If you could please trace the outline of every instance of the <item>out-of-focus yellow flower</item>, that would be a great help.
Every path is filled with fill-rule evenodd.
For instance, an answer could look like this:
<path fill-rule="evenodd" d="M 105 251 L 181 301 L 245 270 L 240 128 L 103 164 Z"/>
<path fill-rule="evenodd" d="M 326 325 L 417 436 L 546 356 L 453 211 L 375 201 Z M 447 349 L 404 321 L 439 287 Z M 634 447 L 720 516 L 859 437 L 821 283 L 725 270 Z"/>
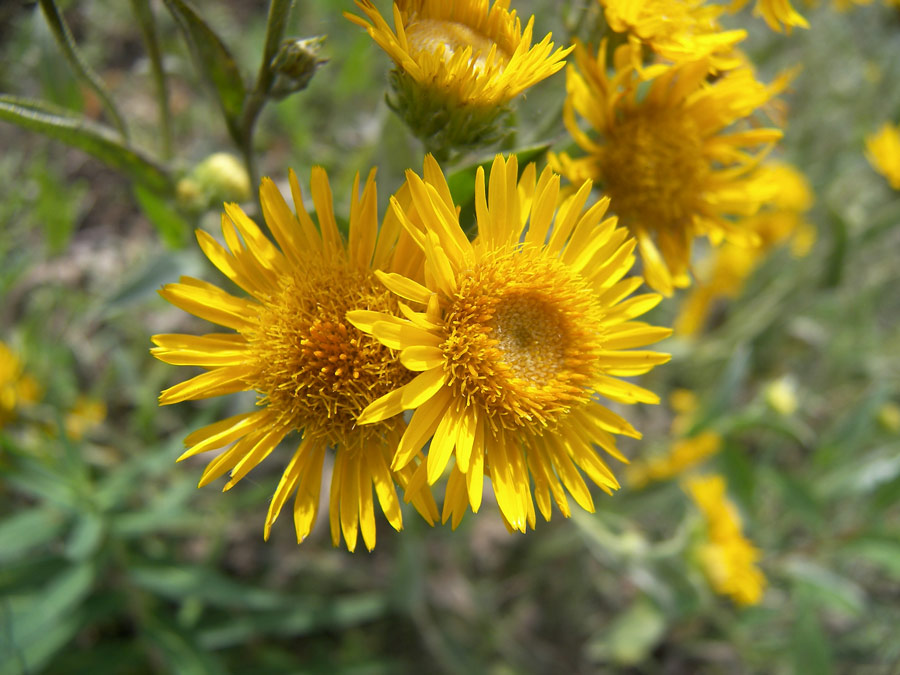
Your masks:
<path fill-rule="evenodd" d="M 515 11 L 508 11 L 508 0 L 496 0 L 492 6 L 488 0 L 398 0 L 393 5 L 393 30 L 370 0 L 356 0 L 368 20 L 345 12 L 345 17 L 366 29 L 375 42 L 390 56 L 396 66 L 392 76 L 393 99 L 391 105 L 429 149 L 440 149 L 488 142 L 499 134 L 493 123 L 506 112 L 506 104 L 520 93 L 561 69 L 570 48 L 553 50 L 550 33 L 532 47 L 533 17 L 529 19 L 523 32 Z"/>
<path fill-rule="evenodd" d="M 796 382 L 792 378 L 785 376 L 773 381 L 766 386 L 764 395 L 767 404 L 774 410 L 782 415 L 788 416 L 794 413 L 798 406 Z"/>
<path fill-rule="evenodd" d="M 292 508 L 298 543 L 306 538 L 317 520 L 325 454 L 334 455 L 329 504 L 332 543 L 338 547 L 342 534 L 349 550 L 355 550 L 359 536 L 370 551 L 376 543 L 375 495 L 390 525 L 400 531 L 403 519 L 394 481 L 408 487 L 419 466 L 425 480 L 419 452 L 399 471 L 390 470 L 393 453 L 406 426 L 401 416 L 370 427 L 357 425 L 357 416 L 370 402 L 413 379 L 392 351 L 346 322 L 346 311 L 362 307 L 394 311 L 398 302 L 376 277 L 375 270 L 386 270 L 420 278 L 423 257 L 395 216 L 388 214 L 379 230 L 374 170 L 369 176 L 360 195 L 359 175 L 352 187 L 348 243 L 343 240 L 335 218 L 331 188 L 323 168 L 312 169 L 311 190 L 319 228 L 307 213 L 297 176 L 290 172 L 293 211 L 270 179 L 264 179 L 259 193 L 263 214 L 278 246 L 235 204 L 227 204 L 221 221 L 226 248 L 202 229 L 196 233 L 202 250 L 218 269 L 251 297 L 237 297 L 210 283 L 188 277 L 164 287 L 159 293 L 174 305 L 201 318 L 233 330 L 200 336 L 176 334 L 153 335 L 153 355 L 166 363 L 202 367 L 207 371 L 163 391 L 159 401 L 163 405 L 251 390 L 259 396 L 257 409 L 211 424 L 188 435 L 181 460 L 203 452 L 219 451 L 201 476 L 201 487 L 230 472 L 224 491 L 232 488 L 277 448 L 286 435 L 300 435 L 295 450 L 280 459 L 286 466 L 271 502 L 264 530 L 265 538 L 289 497 L 295 495 Z M 438 517 L 436 504 L 427 488 L 407 492 L 417 510 L 431 523 Z M 410 197 L 406 185 L 396 196 L 402 202 Z"/>
<path fill-rule="evenodd" d="M 630 487 L 637 489 L 641 488 L 649 483 L 666 480 L 675 477 L 696 466 L 715 454 L 720 450 L 722 438 L 717 432 L 709 430 L 700 433 L 693 437 L 679 440 L 673 443 L 667 454 L 642 461 L 635 461 L 630 464 L 626 473 Z"/>
<path fill-rule="evenodd" d="M 807 20 L 793 8 L 789 0 L 757 0 L 753 10 L 754 16 L 761 16 L 773 31 L 791 33 L 794 27 L 810 28 Z M 748 4 L 750 0 L 732 0 L 729 10 L 736 13 Z"/>
<path fill-rule="evenodd" d="M 40 396 L 40 388 L 38 383 L 31 375 L 24 373 L 22 364 L 19 358 L 6 343 L 0 341 L 0 428 L 14 418 L 17 408 L 36 402 Z"/>
<path fill-rule="evenodd" d="M 66 415 L 64 421 L 66 435 L 73 440 L 81 440 L 86 433 L 98 426 L 107 418 L 107 407 L 103 401 L 83 396 L 79 396 L 71 410 Z"/>
<path fill-rule="evenodd" d="M 887 402 L 881 406 L 877 414 L 877 420 L 885 430 L 894 433 L 900 432 L 900 406 L 893 402 Z"/>
<path fill-rule="evenodd" d="M 892 188 L 900 191 L 900 125 L 896 126 L 886 123 L 875 133 L 866 137 L 866 157 L 874 169 L 885 177 Z"/>
<path fill-rule="evenodd" d="M 726 487 L 723 476 L 711 475 L 687 479 L 685 487 L 704 517 L 706 528 L 706 539 L 697 549 L 698 561 L 716 593 L 729 596 L 737 605 L 754 605 L 760 603 L 766 584 L 765 577 L 756 564 L 761 556 L 759 550 L 743 536 L 740 517 L 734 505 L 725 495 Z"/>
<path fill-rule="evenodd" d="M 637 238 L 643 261 L 645 278 L 650 286 L 666 295 L 690 283 L 688 274 L 693 238 L 705 234 L 714 244 L 726 239 L 746 247 L 758 244 L 758 234 L 733 222 L 734 218 L 754 215 L 778 190 L 757 167 L 768 145 L 781 138 L 781 130 L 743 124 L 788 84 L 789 76 L 783 76 L 770 86 L 757 81 L 751 68 L 745 66 L 725 72 L 719 79 L 709 83 L 710 61 L 705 59 L 638 73 L 631 45 L 622 45 L 614 52 L 614 75 L 607 73 L 605 42 L 595 59 L 583 45 L 576 48 L 577 71 L 573 66 L 567 70 L 567 96 L 563 118 L 572 137 L 588 155 L 574 160 L 564 153 L 550 158 L 552 165 L 577 185 L 589 177 L 599 183 L 611 199 L 611 208 Z M 597 133 L 593 137 L 581 130 L 575 112 L 586 119 Z"/>
<path fill-rule="evenodd" d="M 605 11 L 606 22 L 614 32 L 628 34 L 629 41 L 636 45 L 644 44 L 661 57 L 677 62 L 710 57 L 713 67 L 720 70 L 735 67 L 741 63 L 733 52 L 735 45 L 746 37 L 746 30 L 723 31 L 717 19 L 726 8 L 699 0 L 599 0 Z M 641 57 L 639 49 L 634 49 L 631 53 L 636 60 L 635 64 L 638 68 Z"/>
<path fill-rule="evenodd" d="M 740 226 L 757 235 L 757 244 L 753 246 L 735 245 L 727 241 L 710 251 L 708 256 L 694 266 L 695 284 L 683 301 L 676 325 L 676 332 L 686 336 L 695 335 L 701 331 L 713 305 L 720 298 L 734 299 L 739 295 L 747 279 L 772 249 L 789 240 L 792 254 L 799 257 L 807 254 L 816 239 L 816 230 L 804 217 L 813 204 L 813 193 L 805 176 L 792 166 L 778 163 L 764 165 L 757 171 L 761 181 L 767 182 L 774 194 L 758 214 L 739 220 Z"/>
<path fill-rule="evenodd" d="M 394 457 L 394 469 L 403 468 L 428 441 L 427 480 L 432 484 L 451 466 L 442 515 L 456 526 L 468 508 L 479 510 L 485 474 L 489 475 L 504 522 L 513 531 L 535 527 L 536 511 L 550 521 L 554 501 L 564 515 L 571 513 L 566 490 L 584 510 L 594 511 L 592 497 L 581 472 L 607 493 L 620 487 L 598 450 L 624 461 L 614 434 L 640 438 L 638 430 L 604 405 L 604 401 L 657 403 L 657 395 L 623 378 L 640 375 L 669 360 L 669 355 L 640 348 L 669 336 L 670 330 L 634 320 L 660 302 L 657 293 L 631 296 L 642 280 L 626 276 L 634 261 L 634 242 L 613 218 L 604 218 L 608 199 L 584 208 L 591 191 L 590 181 L 558 205 L 559 179 L 548 167 L 538 176 L 532 163 L 519 176 L 517 157 L 495 156 L 488 182 L 479 166 L 474 199 L 479 234 L 471 243 L 461 228 L 446 180 L 433 157 L 426 157 L 423 179 L 408 171 L 414 209 L 424 224 L 418 228 L 411 221 L 412 210 L 394 208 L 425 253 L 425 286 L 398 275 L 378 275 L 392 292 L 421 309 L 402 314 L 358 310 L 347 314 L 353 325 L 396 351 L 405 367 L 421 373 L 412 382 L 369 404 L 357 421 L 364 425 L 396 417 L 404 410 L 415 410 Z"/>

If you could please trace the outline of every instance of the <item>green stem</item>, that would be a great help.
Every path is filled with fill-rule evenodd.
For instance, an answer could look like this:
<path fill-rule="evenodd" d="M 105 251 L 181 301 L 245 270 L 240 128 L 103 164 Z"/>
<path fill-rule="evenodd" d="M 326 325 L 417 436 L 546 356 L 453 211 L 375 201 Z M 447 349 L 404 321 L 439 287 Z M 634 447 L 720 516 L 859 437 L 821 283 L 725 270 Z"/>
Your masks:
<path fill-rule="evenodd" d="M 55 4 L 54 0 L 38 0 L 41 8 L 56 40 L 66 59 L 77 75 L 87 83 L 96 94 L 107 113 L 123 138 L 128 140 L 128 133 L 127 126 L 99 77 L 84 60 L 77 50 L 72 34 Z"/>
<path fill-rule="evenodd" d="M 131 0 L 133 10 L 138 20 L 147 52 L 150 60 L 156 95 L 161 133 L 162 156 L 166 161 L 172 157 L 172 124 L 165 73 L 162 62 L 162 56 L 154 17 L 148 0 Z"/>
<path fill-rule="evenodd" d="M 288 16 L 293 0 L 272 0 L 269 9 L 265 41 L 262 61 L 253 90 L 245 100 L 243 108 L 240 127 L 241 143 L 244 159 L 251 181 L 251 185 L 257 185 L 259 180 L 253 148 L 253 135 L 256 121 L 267 100 L 267 96 L 274 79 L 274 74 L 271 68 L 272 61 L 276 55 L 284 34 Z"/>

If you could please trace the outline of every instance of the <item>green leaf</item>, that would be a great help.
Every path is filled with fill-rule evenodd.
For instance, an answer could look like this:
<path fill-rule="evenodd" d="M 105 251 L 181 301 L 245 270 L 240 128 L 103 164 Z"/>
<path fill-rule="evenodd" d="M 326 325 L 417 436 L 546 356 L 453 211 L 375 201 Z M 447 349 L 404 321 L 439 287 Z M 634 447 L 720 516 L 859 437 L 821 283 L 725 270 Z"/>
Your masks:
<path fill-rule="evenodd" d="M 785 570 L 797 583 L 807 587 L 809 597 L 813 598 L 818 605 L 855 617 L 861 617 L 866 609 L 866 599 L 863 589 L 852 580 L 835 573 L 810 559 L 800 558 L 795 558 L 788 561 L 785 566 Z"/>
<path fill-rule="evenodd" d="M 806 675 L 812 673 L 819 675 L 828 675 L 834 672 L 833 661 L 828 638 L 823 630 L 817 614 L 814 593 L 806 589 L 801 589 L 794 593 L 794 600 L 796 604 L 798 614 L 793 625 L 791 648 L 793 654 L 794 672 L 798 675 Z"/>
<path fill-rule="evenodd" d="M 177 211 L 167 200 L 140 185 L 135 184 L 134 189 L 135 197 L 143 213 L 156 229 L 164 243 L 171 249 L 179 249 L 184 247 L 193 228 Z"/>
<path fill-rule="evenodd" d="M 190 636 L 185 636 L 181 630 L 175 630 L 171 627 L 169 622 L 155 616 L 146 617 L 143 625 L 146 637 L 161 653 L 164 660 L 170 665 L 164 670 L 192 675 L 205 675 L 225 672 L 220 662 L 209 652 L 199 647 L 197 641 Z"/>
<path fill-rule="evenodd" d="M 587 648 L 591 659 L 597 661 L 607 661 L 626 666 L 635 665 L 643 661 L 664 635 L 666 627 L 665 616 L 647 597 L 641 596 L 623 613 L 618 616 L 607 631 L 597 637 Z"/>
<path fill-rule="evenodd" d="M 239 584 L 207 567 L 191 566 L 174 567 L 160 566 L 139 566 L 129 570 L 130 577 L 136 585 L 159 595 L 175 600 L 183 600 L 189 596 L 196 596 L 215 606 L 250 609 L 266 609 L 281 608 L 288 602 L 288 598 L 283 594 Z"/>
<path fill-rule="evenodd" d="M 70 560 L 85 560 L 97 552 L 104 540 L 107 528 L 106 520 L 102 514 L 85 509 L 81 514 L 66 542 L 65 553 Z"/>
<path fill-rule="evenodd" d="M 51 541 L 59 534 L 65 523 L 65 519 L 59 511 L 49 508 L 33 508 L 7 517 L 0 525 L 0 562 L 7 562 L 19 559 L 34 549 Z"/>
<path fill-rule="evenodd" d="M 80 627 L 82 617 L 78 609 L 91 592 L 95 576 L 95 570 L 92 564 L 84 563 L 65 570 L 54 579 L 44 583 L 36 593 L 13 597 L 8 606 L 12 610 L 11 633 L 11 642 L 30 671 L 36 671 L 73 637 Z"/>
<path fill-rule="evenodd" d="M 18 98 L 0 94 L 0 119 L 55 139 L 93 155 L 108 165 L 151 189 L 161 193 L 171 193 L 174 188 L 167 170 L 137 150 L 120 142 L 112 130 L 44 102 Z"/>
<path fill-rule="evenodd" d="M 360 593 L 346 597 L 335 597 L 321 598 L 304 596 L 284 597 L 285 609 L 232 617 L 220 625 L 214 625 L 202 631 L 199 637 L 200 643 L 207 649 L 218 649 L 238 645 L 245 645 L 248 641 L 262 635 L 287 636 L 293 638 L 318 631 L 340 630 L 375 620 L 386 615 L 392 608 L 383 593 Z"/>
<path fill-rule="evenodd" d="M 245 86 L 236 62 L 222 40 L 185 0 L 162 0 L 175 19 L 185 38 L 203 78 L 213 87 L 220 105 L 224 113 L 229 132 L 236 143 L 240 144 L 242 136 L 240 121 L 246 93 Z"/>
<path fill-rule="evenodd" d="M 872 537 L 858 540 L 844 546 L 841 552 L 857 560 L 861 558 L 867 562 L 879 568 L 895 580 L 900 581 L 900 542 L 892 539 L 884 539 Z"/>

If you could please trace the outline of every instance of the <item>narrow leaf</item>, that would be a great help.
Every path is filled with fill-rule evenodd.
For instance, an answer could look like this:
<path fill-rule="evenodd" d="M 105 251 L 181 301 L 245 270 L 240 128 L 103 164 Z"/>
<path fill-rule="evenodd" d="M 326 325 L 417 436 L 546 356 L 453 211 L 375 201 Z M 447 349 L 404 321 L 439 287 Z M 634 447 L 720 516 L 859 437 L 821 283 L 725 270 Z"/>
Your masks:
<path fill-rule="evenodd" d="M 14 123 L 21 127 L 38 132 L 91 154 L 113 168 L 122 172 L 134 180 L 159 193 L 171 193 L 173 189 L 172 180 L 166 169 L 159 165 L 139 151 L 127 145 L 122 144 L 111 129 L 74 115 L 64 110 L 40 101 L 27 100 L 0 94 L 0 119 Z"/>
<path fill-rule="evenodd" d="M 175 19 L 183 33 L 202 76 L 213 88 L 224 113 L 229 132 L 236 143 L 241 144 L 242 137 L 240 120 L 246 92 L 244 83 L 236 62 L 222 40 L 185 0 L 163 0 L 166 6 Z"/>

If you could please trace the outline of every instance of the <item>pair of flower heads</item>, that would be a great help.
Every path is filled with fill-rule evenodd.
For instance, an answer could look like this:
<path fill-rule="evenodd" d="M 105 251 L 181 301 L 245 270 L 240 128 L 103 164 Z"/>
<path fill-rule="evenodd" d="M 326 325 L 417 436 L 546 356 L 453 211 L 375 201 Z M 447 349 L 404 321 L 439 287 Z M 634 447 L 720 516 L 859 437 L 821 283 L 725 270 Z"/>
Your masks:
<path fill-rule="evenodd" d="M 229 473 L 228 491 L 273 452 L 287 460 L 265 520 L 265 537 L 289 499 L 299 542 L 309 535 L 317 518 L 326 456 L 332 473 L 327 505 L 333 544 L 374 548 L 377 509 L 398 531 L 402 526 L 401 495 L 429 523 L 449 520 L 455 528 L 469 509 L 478 512 L 488 478 L 503 521 L 512 532 L 534 528 L 538 514 L 549 521 L 554 505 L 566 517 L 574 504 L 593 511 L 590 482 L 610 494 L 620 486 L 605 457 L 625 461 L 615 437 L 641 434 L 608 404 L 658 403 L 658 396 L 629 380 L 668 360 L 669 355 L 646 349 L 672 332 L 639 320 L 662 297 L 657 293 L 635 294 L 645 281 L 662 294 L 683 283 L 694 235 L 739 236 L 726 213 L 730 207 L 752 213 L 768 193 L 751 149 L 773 141 L 781 132 L 769 129 L 722 131 L 776 94 L 747 70 L 708 53 L 681 67 L 643 68 L 638 44 L 615 50 L 615 74 L 610 76 L 605 61 L 605 44 L 595 58 L 586 47 L 575 52 L 581 73 L 571 69 L 564 118 L 574 139 L 589 155 L 576 159 L 551 156 L 551 166 L 520 165 L 515 155 L 497 155 L 488 173 L 478 168 L 475 189 L 476 234 L 471 241 L 460 226 L 459 213 L 438 160 L 427 154 L 421 175 L 410 169 L 381 217 L 373 172 L 353 184 L 347 240 L 339 233 L 329 181 L 323 168 L 314 168 L 309 179 L 316 220 L 307 211 L 297 175 L 289 174 L 292 209 L 271 180 L 263 179 L 259 203 L 271 238 L 235 204 L 227 204 L 221 220 L 224 243 L 198 230 L 199 246 L 216 267 L 247 294 L 239 296 L 188 276 L 160 291 L 171 304 L 229 330 L 200 336 L 176 334 L 155 335 L 153 355 L 170 364 L 198 366 L 206 371 L 161 393 L 161 405 L 240 392 L 256 391 L 256 408 L 193 431 L 181 459 L 215 451 L 217 454 L 202 474 L 201 487 Z M 562 68 L 569 49 L 554 51 L 550 36 L 531 47 L 532 18 L 524 31 L 506 2 L 410 0 L 395 3 L 393 30 L 369 2 L 358 3 L 368 20 L 350 15 L 386 50 L 398 68 L 393 73 L 395 103 L 430 120 L 451 103 L 465 112 L 443 120 L 444 132 L 478 134 L 510 98 Z M 607 216 L 610 197 L 592 200 L 593 178 L 611 197 L 621 219 Z M 581 132 L 574 113 L 584 116 L 606 141 Z M 638 250 L 644 261 L 644 277 L 630 275 Z M 439 510 L 432 487 L 446 476 Z M 637 85 L 650 80 L 650 90 L 639 100 Z M 557 169 L 574 183 L 563 187 Z"/>

